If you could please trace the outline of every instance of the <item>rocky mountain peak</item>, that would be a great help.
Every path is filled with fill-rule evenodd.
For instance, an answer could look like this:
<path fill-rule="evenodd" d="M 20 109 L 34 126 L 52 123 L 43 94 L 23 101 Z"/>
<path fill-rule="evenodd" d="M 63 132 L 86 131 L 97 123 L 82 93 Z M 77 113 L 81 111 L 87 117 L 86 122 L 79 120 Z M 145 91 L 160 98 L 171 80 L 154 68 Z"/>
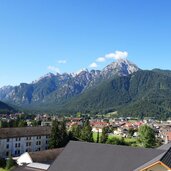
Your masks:
<path fill-rule="evenodd" d="M 111 75 L 126 76 L 133 73 L 138 71 L 140 69 L 137 66 L 125 58 L 124 59 L 122 58 L 123 59 L 118 59 L 118 60 L 110 64 L 103 69 L 103 75 L 109 75 L 107 74 Z"/>
<path fill-rule="evenodd" d="M 54 77 L 55 75 L 54 74 L 49 72 L 50 73 L 48 73 L 36 80 L 32 81 L 32 84 L 35 84 L 40 81 L 45 79 Z"/>

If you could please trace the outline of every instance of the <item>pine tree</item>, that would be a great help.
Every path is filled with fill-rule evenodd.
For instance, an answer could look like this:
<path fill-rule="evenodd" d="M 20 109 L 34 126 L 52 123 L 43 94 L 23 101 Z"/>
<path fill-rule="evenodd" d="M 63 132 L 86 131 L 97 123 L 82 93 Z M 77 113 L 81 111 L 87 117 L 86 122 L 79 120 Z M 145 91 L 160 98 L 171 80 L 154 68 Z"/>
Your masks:
<path fill-rule="evenodd" d="M 56 120 L 54 122 L 53 120 L 52 127 L 49 143 L 49 148 L 58 148 L 63 147 L 68 143 L 69 139 L 67 132 L 66 127 L 65 121 L 61 122 L 61 123 Z"/>
<path fill-rule="evenodd" d="M 105 126 L 102 130 L 102 134 L 100 140 L 101 143 L 106 143 L 106 142 L 108 139 L 108 135 L 107 128 Z"/>
<path fill-rule="evenodd" d="M 66 124 L 65 121 L 62 121 L 60 125 L 60 130 L 59 130 L 61 135 L 59 145 L 59 147 L 63 147 L 67 144 L 69 140 L 66 128 Z"/>
<path fill-rule="evenodd" d="M 59 126 L 59 122 L 56 120 L 54 120 L 52 124 L 52 128 L 50 137 L 49 142 L 49 147 L 50 149 L 59 147 L 60 139 Z"/>
<path fill-rule="evenodd" d="M 99 143 L 99 131 L 98 129 L 97 136 L 96 143 Z"/>
<path fill-rule="evenodd" d="M 93 138 L 92 129 L 90 125 L 88 118 L 84 123 L 83 126 L 81 133 L 81 134 L 80 138 L 85 141 L 89 142 L 93 142 Z"/>
<path fill-rule="evenodd" d="M 76 125 L 72 127 L 71 132 L 74 138 L 80 139 L 81 133 L 81 127 L 78 125 Z"/>
<path fill-rule="evenodd" d="M 13 161 L 11 154 L 6 163 L 6 168 L 7 170 L 13 167 L 15 164 L 14 159 Z"/>
<path fill-rule="evenodd" d="M 5 158 L 1 158 L 0 156 L 0 168 L 4 168 L 6 166 L 6 162 Z"/>
<path fill-rule="evenodd" d="M 155 132 L 154 131 L 150 126 L 146 125 L 142 125 L 139 129 L 139 139 L 142 144 L 145 148 L 150 148 L 155 146 L 156 144 Z"/>

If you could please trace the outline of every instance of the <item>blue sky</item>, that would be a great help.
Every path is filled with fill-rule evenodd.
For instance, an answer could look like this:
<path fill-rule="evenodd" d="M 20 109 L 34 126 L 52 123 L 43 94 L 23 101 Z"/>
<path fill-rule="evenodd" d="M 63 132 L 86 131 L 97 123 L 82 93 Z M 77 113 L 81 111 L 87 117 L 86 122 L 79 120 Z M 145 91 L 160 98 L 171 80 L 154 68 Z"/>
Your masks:
<path fill-rule="evenodd" d="M 171 69 L 171 52 L 170 48 L 171 42 L 171 1 L 169 0 L 90 0 L 7 0 L 0 0 L 0 57 L 1 61 L 0 66 L 0 87 L 6 85 L 16 85 L 22 82 L 30 82 L 49 72 L 60 71 L 61 73 L 66 72 L 76 72 L 83 68 L 91 69 L 90 65 L 95 62 L 92 66 L 97 67 L 94 69 L 100 69 L 115 60 L 117 56 L 126 57 L 143 69 L 150 69 L 154 68 Z M 102 57 L 101 62 L 97 62 L 98 57 Z"/>

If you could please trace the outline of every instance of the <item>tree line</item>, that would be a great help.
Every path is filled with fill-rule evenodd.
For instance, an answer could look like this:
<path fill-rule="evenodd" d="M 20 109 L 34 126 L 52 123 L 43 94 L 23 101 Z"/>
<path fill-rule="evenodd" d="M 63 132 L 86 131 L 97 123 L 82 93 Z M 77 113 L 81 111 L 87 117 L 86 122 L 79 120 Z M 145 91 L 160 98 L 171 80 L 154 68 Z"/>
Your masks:
<path fill-rule="evenodd" d="M 63 147 L 71 140 L 75 140 L 88 142 L 101 143 L 111 144 L 122 145 L 133 145 L 128 142 L 125 141 L 125 138 L 121 137 L 115 137 L 109 138 L 109 128 L 107 127 L 103 127 L 101 135 L 98 131 L 96 140 L 93 139 L 93 135 L 92 128 L 88 119 L 83 122 L 83 125 L 76 125 L 72 127 L 70 131 L 67 131 L 66 126 L 66 122 L 64 121 L 60 122 L 56 120 L 54 121 L 53 122 L 52 127 L 52 131 L 49 142 L 49 148 L 58 148 Z M 157 143 L 154 130 L 150 126 L 146 125 L 142 125 L 138 130 L 138 134 L 139 134 L 138 138 L 137 138 L 135 146 L 141 146 L 147 148 L 152 148 L 156 147 Z M 129 130 L 129 134 L 131 135 L 133 134 L 133 130 Z"/>
<path fill-rule="evenodd" d="M 16 119 L 16 120 L 2 121 L 0 121 L 0 128 L 5 128 L 20 127 L 27 127 L 28 126 L 26 121 L 21 119 Z M 40 126 L 41 125 L 41 121 L 38 121 L 32 120 L 31 123 L 32 126 Z"/>

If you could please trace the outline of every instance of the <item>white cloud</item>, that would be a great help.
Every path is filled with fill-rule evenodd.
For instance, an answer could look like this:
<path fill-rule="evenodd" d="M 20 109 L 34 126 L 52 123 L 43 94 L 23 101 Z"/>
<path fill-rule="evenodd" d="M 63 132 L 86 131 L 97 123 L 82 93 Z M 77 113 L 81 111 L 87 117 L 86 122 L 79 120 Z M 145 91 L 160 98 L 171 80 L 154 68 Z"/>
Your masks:
<path fill-rule="evenodd" d="M 66 64 L 68 62 L 65 60 L 59 60 L 58 63 L 61 64 Z"/>
<path fill-rule="evenodd" d="M 58 67 L 52 66 L 48 66 L 48 68 L 47 69 L 54 72 L 59 73 L 60 73 L 60 69 Z"/>
<path fill-rule="evenodd" d="M 97 68 L 99 66 L 94 62 L 90 64 L 89 67 L 92 68 Z"/>
<path fill-rule="evenodd" d="M 100 57 L 96 59 L 96 62 L 105 62 L 107 60 L 103 57 Z"/>
<path fill-rule="evenodd" d="M 109 58 L 118 60 L 119 59 L 127 58 L 128 54 L 128 52 L 124 51 L 115 51 L 115 53 L 110 53 L 105 55 L 105 58 Z"/>
<path fill-rule="evenodd" d="M 97 68 L 98 67 L 97 62 L 104 62 L 109 59 L 115 59 L 115 60 L 127 58 L 128 56 L 128 52 L 126 51 L 116 51 L 113 53 L 109 53 L 104 56 L 100 57 L 95 60 L 96 61 L 92 63 L 88 66 L 91 68 Z"/>

